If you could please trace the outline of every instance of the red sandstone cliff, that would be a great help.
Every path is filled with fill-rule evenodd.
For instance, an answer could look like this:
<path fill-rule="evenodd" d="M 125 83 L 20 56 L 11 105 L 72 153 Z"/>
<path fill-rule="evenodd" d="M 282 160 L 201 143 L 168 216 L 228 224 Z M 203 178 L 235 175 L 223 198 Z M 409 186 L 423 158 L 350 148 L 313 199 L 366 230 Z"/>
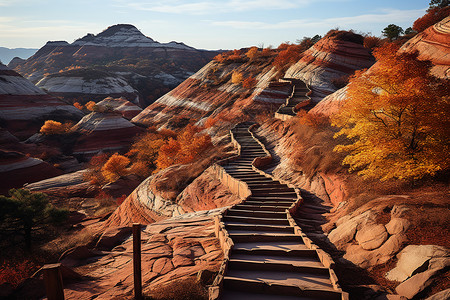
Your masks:
<path fill-rule="evenodd" d="M 287 70 L 285 77 L 290 78 L 297 78 L 306 82 L 313 91 L 312 100 L 316 103 L 320 101 L 326 96 L 334 92 L 337 88 L 333 85 L 332 80 L 353 74 L 355 70 L 357 70 L 370 67 L 375 61 L 369 50 L 363 46 L 363 40 L 362 36 L 347 32 L 332 31 L 305 52 L 303 57 L 295 64 Z"/>
<path fill-rule="evenodd" d="M 53 119 L 51 120 L 62 121 L 69 120 L 76 121 L 80 120 L 83 115 L 81 111 L 71 105 L 69 105 L 56 98 L 49 95 L 35 86 L 16 72 L 9 69 L 0 63 L 0 119 L 3 123 L 3 126 L 14 135 L 22 139 L 27 138 L 39 131 L 45 120 Z"/>

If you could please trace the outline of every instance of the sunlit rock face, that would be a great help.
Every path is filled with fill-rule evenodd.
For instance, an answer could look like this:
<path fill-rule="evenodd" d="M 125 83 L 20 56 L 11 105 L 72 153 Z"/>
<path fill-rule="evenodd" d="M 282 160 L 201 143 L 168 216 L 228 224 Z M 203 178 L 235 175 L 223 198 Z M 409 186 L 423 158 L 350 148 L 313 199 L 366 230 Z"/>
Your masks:
<path fill-rule="evenodd" d="M 119 151 L 127 149 L 131 144 L 138 134 L 143 132 L 143 129 L 138 127 L 131 123 L 120 115 L 115 113 L 106 113 L 94 112 L 82 118 L 71 130 L 80 134 L 80 135 L 73 149 L 73 154 L 78 155 L 93 155 L 101 151 Z"/>
<path fill-rule="evenodd" d="M 432 71 L 434 75 L 444 78 L 450 78 L 450 17 L 448 17 L 425 30 L 414 37 L 404 44 L 400 50 L 400 52 L 409 52 L 418 51 L 419 53 L 418 59 L 429 60 L 434 64 Z"/>
<path fill-rule="evenodd" d="M 0 120 L 4 128 L 19 138 L 23 139 L 28 137 L 39 131 L 45 120 L 51 119 L 58 121 L 70 120 L 77 121 L 81 119 L 83 114 L 80 110 L 71 105 L 69 105 L 58 99 L 47 94 L 14 71 L 0 63 Z"/>
<path fill-rule="evenodd" d="M 273 58 L 269 58 L 266 62 L 260 63 L 241 62 L 237 63 L 222 64 L 216 61 L 212 61 L 173 90 L 166 94 L 144 110 L 131 121 L 134 123 L 145 126 L 156 125 L 170 128 L 178 125 L 176 121 L 185 118 L 200 120 L 226 113 L 227 117 L 249 118 L 263 111 L 275 111 L 286 99 L 290 94 L 293 88 L 287 83 L 271 83 L 275 78 L 277 72 L 271 65 Z M 239 72 L 246 78 L 251 75 L 256 81 L 256 85 L 253 89 L 244 88 L 241 83 L 235 84 L 231 79 L 233 72 Z"/>
<path fill-rule="evenodd" d="M 127 24 L 117 24 L 109 27 L 97 35 L 89 34 L 71 43 L 60 41 L 48 42 L 31 57 L 25 61 L 16 61 L 10 65 L 21 74 L 34 83 L 69 102 L 76 102 L 85 103 L 89 101 L 97 102 L 108 96 L 119 97 L 124 97 L 128 100 L 143 107 L 152 103 L 162 95 L 175 87 L 210 61 L 219 51 L 200 50 L 178 42 L 160 43 L 141 33 L 135 26 Z"/>
<path fill-rule="evenodd" d="M 307 83 L 313 91 L 312 98 L 313 102 L 318 102 L 328 95 L 338 90 L 331 80 L 353 74 L 355 70 L 363 69 L 369 67 L 375 62 L 369 50 L 362 45 L 362 37 L 352 33 L 346 32 L 345 36 L 329 34 L 323 38 L 313 46 L 305 52 L 303 57 L 295 64 L 287 70 L 285 77 L 301 79 Z"/>
<path fill-rule="evenodd" d="M 104 110 L 108 110 L 109 109 L 113 111 L 121 114 L 125 119 L 130 120 L 141 112 L 143 110 L 140 107 L 123 98 L 118 98 L 108 97 L 103 100 L 97 103 L 97 106 Z"/>
<path fill-rule="evenodd" d="M 21 188 L 25 183 L 29 183 L 57 176 L 62 174 L 62 171 L 56 168 L 40 159 L 29 157 L 21 153 L 13 151 L 6 151 L 0 150 L 0 176 L 3 180 L 0 180 L 0 194 L 6 195 L 9 188 Z"/>
<path fill-rule="evenodd" d="M 71 100 L 71 102 L 84 102 L 102 99 L 109 96 L 116 97 L 124 97 L 134 102 L 135 104 L 139 104 L 139 92 L 132 87 L 122 76 L 112 73 L 99 71 L 88 69 L 82 69 L 78 70 L 70 71 L 49 75 L 38 81 L 37 86 L 42 89 L 53 95 Z"/>
<path fill-rule="evenodd" d="M 141 235 L 142 244 L 141 253 L 143 294 L 153 296 L 157 290 L 172 289 L 181 293 L 179 284 L 193 278 L 200 272 L 210 273 L 209 281 L 213 280 L 215 274 L 219 269 L 223 259 L 223 254 L 219 241 L 215 236 L 213 216 L 220 212 L 216 211 L 206 211 L 188 214 L 144 226 Z M 80 247 L 67 252 L 61 261 L 65 266 L 72 267 L 83 275 L 88 276 L 89 280 L 80 281 L 64 284 L 65 299 L 126 299 L 133 298 L 133 286 L 132 265 L 133 241 L 130 227 L 112 227 L 104 230 L 94 250 L 90 250 Z M 178 285 L 170 285 L 176 281 Z"/>

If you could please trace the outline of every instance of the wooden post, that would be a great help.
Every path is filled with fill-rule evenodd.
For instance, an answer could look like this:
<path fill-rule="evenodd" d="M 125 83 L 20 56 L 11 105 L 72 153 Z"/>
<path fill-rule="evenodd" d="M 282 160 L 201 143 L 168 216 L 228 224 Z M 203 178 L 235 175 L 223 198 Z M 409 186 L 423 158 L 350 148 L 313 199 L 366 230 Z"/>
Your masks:
<path fill-rule="evenodd" d="M 142 300 L 142 286 L 141 263 L 141 224 L 135 222 L 132 227 L 133 237 L 133 256 L 134 278 L 134 284 L 135 300 Z"/>
<path fill-rule="evenodd" d="M 63 287 L 62 276 L 60 268 L 61 264 L 57 263 L 58 264 L 48 264 L 43 266 L 44 281 L 48 300 L 64 300 L 64 294 Z"/>

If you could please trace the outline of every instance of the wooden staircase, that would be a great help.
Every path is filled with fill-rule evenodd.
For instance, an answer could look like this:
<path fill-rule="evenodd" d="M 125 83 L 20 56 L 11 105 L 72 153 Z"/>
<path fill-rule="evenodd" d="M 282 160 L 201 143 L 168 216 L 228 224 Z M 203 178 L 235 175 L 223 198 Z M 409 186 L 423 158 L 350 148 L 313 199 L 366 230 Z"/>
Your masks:
<path fill-rule="evenodd" d="M 234 139 L 240 146 L 240 156 L 223 167 L 228 175 L 246 184 L 251 193 L 243 202 L 232 207 L 226 211 L 218 221 L 223 231 L 222 236 L 232 241 L 230 250 L 225 249 L 225 261 L 215 282 L 216 288 L 210 289 L 210 299 L 246 299 L 348 299 L 348 294 L 340 289 L 336 276 L 331 268 L 333 264 L 331 259 L 305 236 L 292 218 L 290 212 L 301 207 L 301 198 L 297 190 L 272 178 L 254 167 L 257 158 L 270 156 L 267 150 L 253 135 L 249 129 L 252 123 L 240 123 L 231 131 Z M 306 207 L 304 213 L 320 211 L 313 207 Z"/>

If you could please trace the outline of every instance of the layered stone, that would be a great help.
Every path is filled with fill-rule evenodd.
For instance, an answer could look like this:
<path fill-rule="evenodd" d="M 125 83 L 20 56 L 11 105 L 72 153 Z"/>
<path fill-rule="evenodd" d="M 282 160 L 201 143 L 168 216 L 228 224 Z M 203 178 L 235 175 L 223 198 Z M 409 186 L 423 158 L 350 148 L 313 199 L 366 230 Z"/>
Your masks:
<path fill-rule="evenodd" d="M 301 59 L 287 70 L 285 77 L 301 79 L 302 81 L 306 82 L 313 92 L 311 99 L 316 103 L 320 101 L 326 96 L 332 94 L 337 88 L 333 85 L 332 80 L 353 74 L 355 70 L 367 68 L 371 66 L 375 61 L 368 49 L 361 44 L 353 42 L 340 40 L 335 37 L 325 37 L 306 51 Z"/>

